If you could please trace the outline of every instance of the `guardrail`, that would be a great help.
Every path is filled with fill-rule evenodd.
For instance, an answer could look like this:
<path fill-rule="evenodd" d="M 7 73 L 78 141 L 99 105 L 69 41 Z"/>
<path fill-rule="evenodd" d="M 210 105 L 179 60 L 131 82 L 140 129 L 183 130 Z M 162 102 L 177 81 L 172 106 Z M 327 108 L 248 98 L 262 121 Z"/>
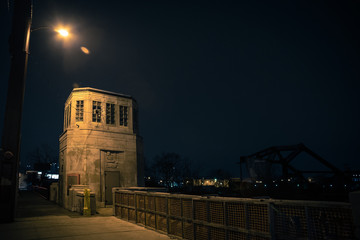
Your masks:
<path fill-rule="evenodd" d="M 113 189 L 114 196 L 114 215 L 120 218 L 179 238 L 202 240 L 214 239 L 218 240 L 225 239 L 331 239 L 355 239 L 351 208 L 350 204 L 345 203 L 261 199 L 249 199 L 214 197 L 207 197 L 138 191 L 118 189 Z"/>
<path fill-rule="evenodd" d="M 33 186 L 32 189 L 33 191 L 38 193 L 42 198 L 43 196 L 43 198 L 48 200 L 49 198 L 50 193 L 48 188 L 37 186 Z"/>

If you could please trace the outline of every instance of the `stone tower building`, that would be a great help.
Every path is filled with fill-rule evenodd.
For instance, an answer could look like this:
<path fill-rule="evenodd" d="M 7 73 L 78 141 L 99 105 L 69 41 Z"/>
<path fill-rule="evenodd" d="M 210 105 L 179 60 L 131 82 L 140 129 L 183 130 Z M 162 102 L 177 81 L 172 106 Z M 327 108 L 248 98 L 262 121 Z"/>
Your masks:
<path fill-rule="evenodd" d="M 85 88 L 74 88 L 70 95 L 65 103 L 64 120 L 64 130 L 59 139 L 60 145 L 59 163 L 60 167 L 59 172 L 59 201 L 65 208 L 69 208 L 69 188 L 73 185 L 89 185 L 92 192 L 95 192 L 96 204 L 99 208 L 112 203 L 112 187 L 124 187 L 143 186 L 143 154 L 142 139 L 139 135 L 138 121 L 137 116 L 138 111 L 136 101 L 130 96 L 87 87 Z"/>

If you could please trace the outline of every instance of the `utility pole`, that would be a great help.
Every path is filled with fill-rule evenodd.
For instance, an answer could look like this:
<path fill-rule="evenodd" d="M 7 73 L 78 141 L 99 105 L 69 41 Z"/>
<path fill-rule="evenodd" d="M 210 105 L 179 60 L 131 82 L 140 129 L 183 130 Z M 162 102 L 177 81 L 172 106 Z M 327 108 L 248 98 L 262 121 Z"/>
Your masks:
<path fill-rule="evenodd" d="M 18 181 L 18 174 L 20 146 L 22 109 L 25 89 L 25 83 L 29 50 L 30 31 L 32 20 L 32 0 L 14 0 L 14 5 L 12 21 L 12 28 L 9 43 L 11 58 L 10 72 L 8 86 L 7 98 L 3 131 L 0 159 L 0 222 L 10 222 L 14 221 L 17 201 Z"/>

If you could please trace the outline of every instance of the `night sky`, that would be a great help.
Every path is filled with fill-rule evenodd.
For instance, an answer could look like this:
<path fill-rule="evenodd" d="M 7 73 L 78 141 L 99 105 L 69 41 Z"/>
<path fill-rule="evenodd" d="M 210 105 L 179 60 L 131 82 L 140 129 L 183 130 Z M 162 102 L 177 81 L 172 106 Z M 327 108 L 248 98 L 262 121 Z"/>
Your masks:
<path fill-rule="evenodd" d="M 30 38 L 30 53 L 23 114 L 22 137 L 22 161 L 26 161 L 27 153 L 45 143 L 58 150 L 58 137 L 62 133 L 64 104 L 74 86 L 96 88 L 131 95 L 139 102 L 140 133 L 144 140 L 144 153 L 147 161 L 164 152 L 175 152 L 189 159 L 205 173 L 217 168 L 222 168 L 239 177 L 238 158 L 272 146 L 303 143 L 324 158 L 340 168 L 360 169 L 359 153 L 360 147 L 360 37 L 359 28 L 360 8 L 357 1 L 320 2 L 316 1 L 164 1 L 74 1 L 36 0 L 33 6 L 33 28 L 63 24 L 71 27 L 72 38 L 65 42 L 58 39 L 56 33 L 46 30 L 34 31 Z M 11 15 L 7 7 L 7 1 L 1 0 L 0 71 L 1 76 L 0 95 L 0 134 L 3 125 L 10 58 L 7 45 L 11 22 Z M 314 165 L 300 161 L 296 165 L 304 170 Z M 87 55 L 80 51 L 81 46 L 87 47 L 91 53 Z"/>

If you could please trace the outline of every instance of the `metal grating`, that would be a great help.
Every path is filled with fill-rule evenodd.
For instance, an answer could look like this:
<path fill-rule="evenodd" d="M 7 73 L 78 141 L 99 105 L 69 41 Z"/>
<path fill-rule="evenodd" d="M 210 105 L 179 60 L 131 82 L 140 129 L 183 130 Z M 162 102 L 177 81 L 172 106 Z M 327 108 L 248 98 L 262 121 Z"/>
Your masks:
<path fill-rule="evenodd" d="M 121 193 L 115 192 L 115 203 L 121 203 Z"/>
<path fill-rule="evenodd" d="M 121 217 L 121 207 L 115 205 L 115 216 L 120 217 Z"/>
<path fill-rule="evenodd" d="M 245 239 L 264 240 L 273 238 L 282 240 L 289 239 L 355 239 L 351 208 L 350 204 L 334 204 L 327 202 L 320 202 L 316 203 L 295 201 L 280 201 L 265 200 L 261 201 L 253 200 L 238 200 L 222 198 L 202 198 L 178 195 L 150 193 L 136 193 L 126 190 L 115 191 L 115 201 L 129 207 L 120 206 L 115 204 L 115 215 L 125 220 L 134 222 L 172 235 L 181 238 L 194 240 L 224 239 L 236 240 Z"/>
<path fill-rule="evenodd" d="M 210 227 L 210 239 L 213 240 L 225 240 L 226 238 L 226 234 L 225 229 Z"/>
<path fill-rule="evenodd" d="M 249 228 L 256 231 L 269 233 L 268 207 L 268 205 L 264 204 L 250 204 L 250 203 L 246 206 L 248 206 L 248 214 Z"/>
<path fill-rule="evenodd" d="M 181 237 L 182 237 L 182 221 L 177 219 L 170 218 L 169 221 L 169 234 L 175 235 Z"/>
<path fill-rule="evenodd" d="M 231 203 L 226 203 L 227 219 L 227 223 L 229 226 L 241 228 L 246 228 L 246 222 L 245 205 L 244 203 L 240 203 L 238 202 L 234 203 L 230 202 Z"/>
<path fill-rule="evenodd" d="M 129 197 L 129 206 L 135 207 L 135 195 L 133 194 L 129 194 L 128 199 Z"/>
<path fill-rule="evenodd" d="M 209 238 L 209 230 L 207 226 L 195 224 L 195 239 L 198 240 L 208 240 Z"/>
<path fill-rule="evenodd" d="M 134 209 L 130 209 L 128 210 L 129 212 L 129 219 L 128 217 L 129 221 L 137 222 L 136 221 L 136 213 Z"/>
<path fill-rule="evenodd" d="M 193 240 L 194 238 L 194 230 L 193 223 L 189 221 L 183 221 L 183 237 L 184 239 L 188 239 Z"/>
<path fill-rule="evenodd" d="M 194 200 L 193 204 L 194 204 L 195 219 L 197 220 L 206 221 L 207 223 L 207 208 L 206 204 L 207 202 L 203 200 Z"/>
<path fill-rule="evenodd" d="M 225 224 L 225 220 L 224 207 L 223 202 L 209 202 L 209 208 L 210 218 L 210 222 L 213 223 L 224 225 Z"/>
<path fill-rule="evenodd" d="M 152 196 L 145 196 L 145 205 L 147 210 L 150 210 L 155 211 L 155 198 Z"/>
<path fill-rule="evenodd" d="M 270 238 L 260 236 L 250 235 L 248 239 L 253 240 L 269 240 Z"/>
<path fill-rule="evenodd" d="M 166 215 L 167 211 L 167 203 L 166 205 L 167 199 L 164 197 L 156 197 L 155 200 L 156 205 L 156 209 L 158 212 L 165 213 Z"/>
<path fill-rule="evenodd" d="M 291 239 L 299 239 L 307 237 L 307 229 L 306 214 L 305 207 L 301 206 L 278 205 L 273 206 L 275 221 L 275 233 L 276 239 L 284 240 Z"/>
<path fill-rule="evenodd" d="M 145 219 L 145 212 L 143 211 L 139 211 L 138 209 L 137 214 L 137 223 L 144 225 L 146 224 Z"/>
<path fill-rule="evenodd" d="M 164 216 L 160 215 L 156 215 L 156 221 L 157 229 L 159 230 L 167 233 L 167 218 Z"/>
<path fill-rule="evenodd" d="M 181 199 L 177 198 L 169 198 L 169 215 L 174 216 L 182 217 L 181 216 Z"/>
<path fill-rule="evenodd" d="M 328 208 L 312 207 L 308 207 L 309 223 L 308 230 L 310 239 L 355 239 L 353 226 L 352 221 L 352 214 L 351 209 L 339 208 Z"/>
<path fill-rule="evenodd" d="M 146 196 L 137 194 L 136 197 L 137 208 L 144 209 L 145 209 L 145 197 Z"/>
<path fill-rule="evenodd" d="M 182 205 L 183 217 L 187 218 L 191 218 L 192 220 L 193 216 L 192 201 L 191 199 L 182 199 Z"/>
<path fill-rule="evenodd" d="M 121 218 L 127 220 L 128 220 L 128 208 L 121 207 Z"/>
<path fill-rule="evenodd" d="M 155 229 L 156 227 L 155 214 L 150 213 L 146 213 L 146 226 L 150 227 Z"/>
<path fill-rule="evenodd" d="M 233 231 L 228 231 L 228 240 L 245 240 L 249 239 L 247 238 L 247 234 L 246 233 Z"/>
<path fill-rule="evenodd" d="M 121 204 L 126 205 L 128 205 L 129 204 L 128 199 L 128 194 L 126 193 L 122 193 L 121 196 Z"/>

